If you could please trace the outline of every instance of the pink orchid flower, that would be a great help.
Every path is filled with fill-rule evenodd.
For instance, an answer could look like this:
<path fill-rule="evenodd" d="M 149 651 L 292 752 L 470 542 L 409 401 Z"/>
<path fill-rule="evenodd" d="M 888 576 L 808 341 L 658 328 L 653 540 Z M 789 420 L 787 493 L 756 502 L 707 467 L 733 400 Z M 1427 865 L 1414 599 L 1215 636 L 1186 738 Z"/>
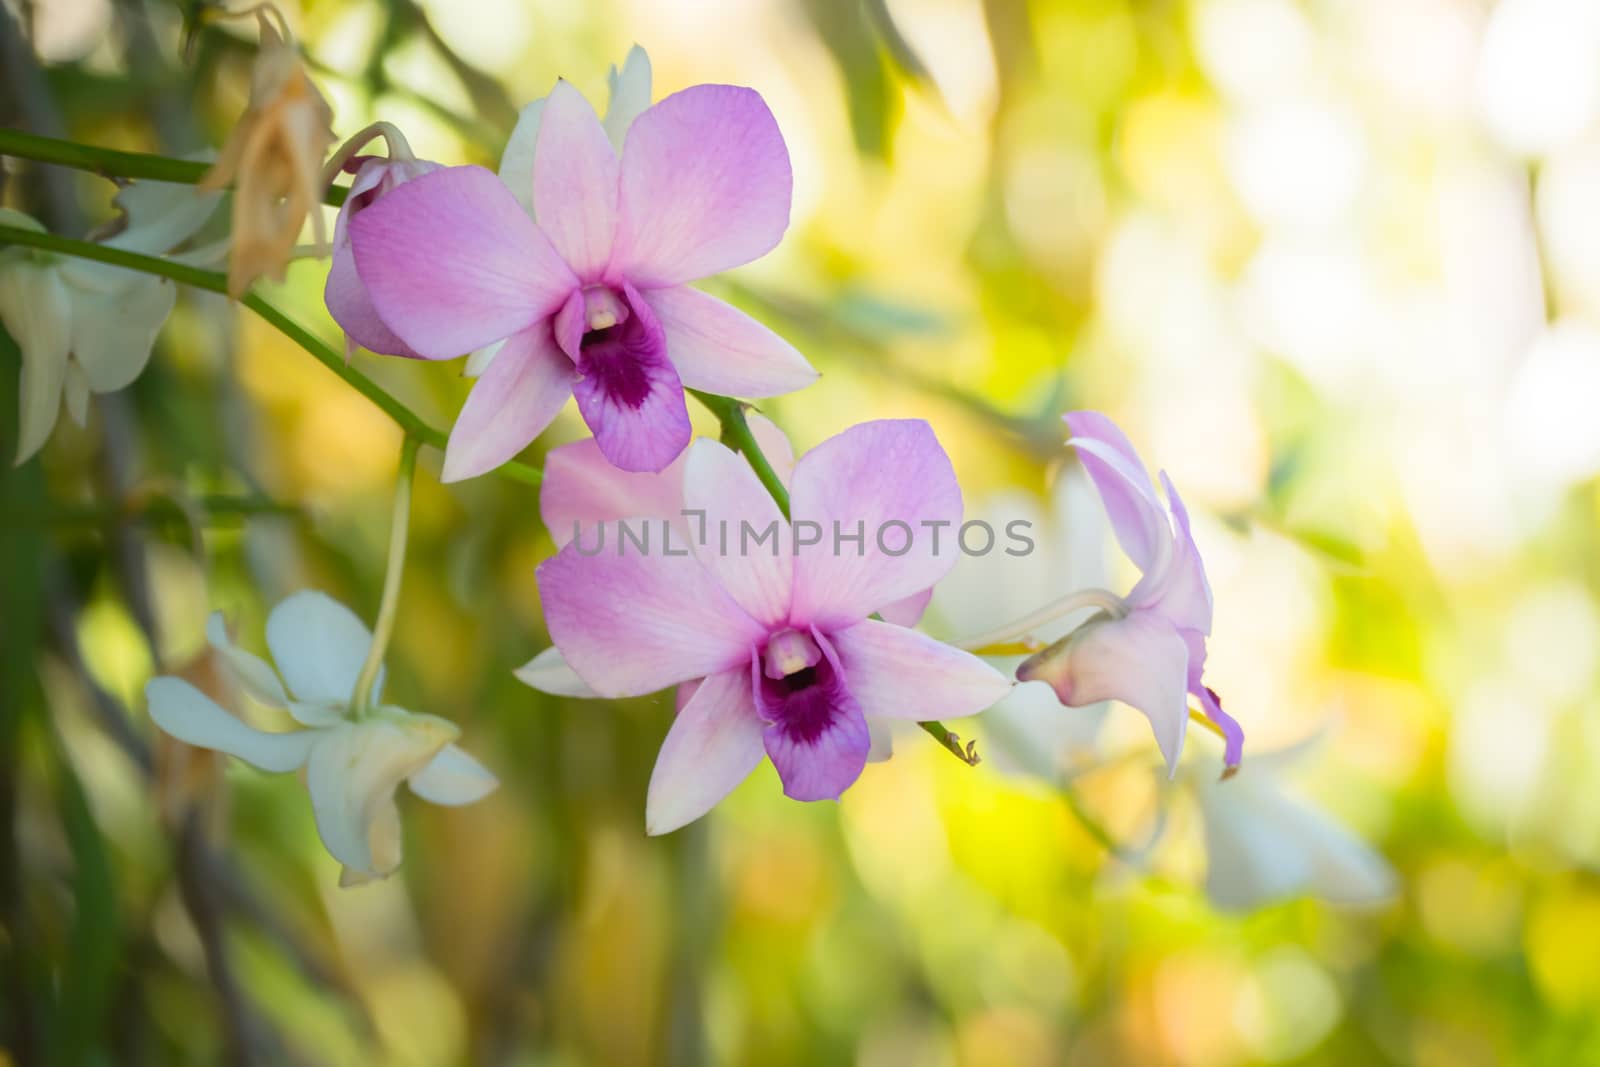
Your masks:
<path fill-rule="evenodd" d="M 538 569 L 547 624 L 561 656 L 591 692 L 611 698 L 648 694 L 668 686 L 696 683 L 662 746 L 649 788 L 646 821 L 650 834 L 670 832 L 704 814 L 769 757 L 789 797 L 801 800 L 836 798 L 861 775 L 871 747 L 868 720 L 947 718 L 976 714 L 999 700 L 1011 687 L 1005 677 L 976 657 L 909 629 L 868 616 L 930 588 L 954 564 L 962 498 L 948 459 L 926 422 L 878 421 L 854 427 L 816 447 L 794 464 L 789 522 L 743 459 L 715 441 L 700 439 L 689 449 L 682 471 L 682 507 L 703 518 L 706 536 L 677 541 L 673 553 L 612 546 L 596 554 L 575 539 Z M 921 535 L 900 555 L 885 553 L 873 531 L 902 522 L 924 535 L 931 523 L 946 531 L 941 543 Z M 778 529 L 777 550 L 720 544 L 722 524 Z M 791 552 L 801 528 L 826 531 L 819 544 Z M 831 537 L 835 525 L 848 536 L 864 529 L 861 543 Z"/>
<path fill-rule="evenodd" d="M 362 211 L 406 182 L 441 168 L 441 164 L 418 159 L 363 156 L 351 160 L 344 168 L 354 174 L 349 190 L 336 218 L 331 265 L 325 288 L 325 302 L 332 317 L 346 333 L 347 348 L 363 347 L 375 353 L 413 358 L 423 358 L 392 332 L 378 315 L 358 275 L 350 234 L 350 222 Z"/>
<path fill-rule="evenodd" d="M 448 168 L 410 181 L 359 214 L 350 223 L 356 263 L 379 317 L 407 346 L 426 359 L 452 358 L 500 340 L 506 341 L 470 394 L 449 440 L 443 474 L 447 482 L 485 473 L 515 455 L 547 426 L 572 394 L 607 460 L 628 471 L 660 471 L 682 452 L 691 435 L 683 388 L 754 397 L 778 395 L 810 384 L 816 373 L 795 349 L 753 319 L 685 284 L 756 259 L 776 246 L 788 224 L 792 179 L 787 151 L 775 120 L 756 91 L 731 86 L 701 85 L 676 93 L 640 113 L 628 128 L 620 159 L 591 105 L 570 84 L 559 82 L 542 107 L 532 168 L 533 219 L 497 176 L 479 167 Z"/>
<path fill-rule="evenodd" d="M 1164 506 L 1131 443 L 1110 419 L 1096 412 L 1080 411 L 1065 415 L 1073 446 L 1105 505 L 1117 542 L 1141 572 L 1141 579 L 1120 602 L 1019 666 L 1016 676 L 1020 681 L 1041 680 L 1050 684 L 1064 705 L 1078 707 L 1116 699 L 1139 710 L 1148 717 L 1170 772 L 1175 772 L 1186 734 L 1190 695 L 1225 736 L 1225 765 L 1236 768 L 1242 757 L 1243 733 L 1202 679 L 1213 612 L 1212 596 L 1183 502 L 1164 471 L 1159 475 L 1169 503 Z"/>

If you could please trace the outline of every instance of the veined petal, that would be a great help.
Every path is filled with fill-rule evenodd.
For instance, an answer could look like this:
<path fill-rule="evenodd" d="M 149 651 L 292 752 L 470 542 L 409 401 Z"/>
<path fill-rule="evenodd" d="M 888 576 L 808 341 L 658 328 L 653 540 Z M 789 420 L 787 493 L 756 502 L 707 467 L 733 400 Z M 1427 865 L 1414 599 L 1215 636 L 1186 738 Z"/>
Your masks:
<path fill-rule="evenodd" d="M 472 756 L 453 743 L 447 745 L 428 763 L 407 780 L 411 790 L 419 796 L 433 803 L 448 806 L 459 806 L 473 803 L 494 791 L 499 785 L 497 777 Z"/>
<path fill-rule="evenodd" d="M 650 106 L 652 91 L 652 70 L 650 61 L 644 49 L 635 43 L 628 53 L 620 71 L 613 66 L 608 74 L 610 97 L 603 125 L 614 150 L 621 153 L 626 134 L 634 119 Z"/>
<path fill-rule="evenodd" d="M 1071 434 L 1068 444 L 1077 450 L 1078 457 L 1096 486 L 1111 522 L 1115 536 L 1127 555 L 1144 574 L 1156 569 L 1171 551 L 1172 529 L 1146 471 L 1125 435 L 1109 418 L 1095 411 L 1075 411 L 1064 417 Z"/>
<path fill-rule="evenodd" d="M 643 554 L 636 550 L 609 549 L 597 555 L 583 556 L 574 542 L 540 565 L 537 574 L 548 629 L 565 659 L 595 691 L 606 697 L 636 696 L 747 664 L 754 645 L 765 636 L 765 628 L 743 611 L 693 555 Z"/>
<path fill-rule="evenodd" d="M 1213 599 L 1198 548 L 1193 538 L 1187 511 L 1175 487 L 1162 471 L 1160 476 L 1169 501 L 1174 524 L 1172 547 L 1165 566 L 1144 576 L 1127 598 L 1132 605 L 1156 608 L 1181 628 L 1209 635 L 1213 617 Z"/>
<path fill-rule="evenodd" d="M 918 593 L 935 584 L 954 564 L 959 551 L 955 539 L 962 517 L 961 493 L 949 460 L 927 423 L 919 420 L 881 420 L 854 426 L 805 454 L 795 466 L 790 510 L 797 542 L 818 534 L 820 543 L 798 551 L 791 622 L 831 629 L 854 623 L 885 605 Z M 861 542 L 836 538 L 835 525 L 844 538 L 862 533 Z M 939 529 L 937 552 L 931 524 Z"/>
<path fill-rule="evenodd" d="M 560 80 L 545 102 L 534 161 L 534 206 L 540 227 L 573 271 L 584 281 L 596 281 L 610 258 L 617 217 L 618 159 L 591 105 L 574 86 Z"/>
<path fill-rule="evenodd" d="M 550 425 L 570 397 L 576 373 L 572 363 L 555 345 L 546 325 L 542 323 L 510 337 L 473 388 L 450 434 L 440 480 L 453 482 L 483 474 L 512 459 Z"/>
<path fill-rule="evenodd" d="M 701 84 L 669 96 L 640 114 L 633 122 L 624 144 L 620 174 L 620 223 L 609 274 L 644 289 L 676 285 L 750 262 L 776 246 L 788 224 L 793 179 L 786 147 L 770 110 L 753 89 Z"/>
<path fill-rule="evenodd" d="M 613 338 L 586 344 L 573 391 L 581 413 L 607 460 L 626 471 L 662 471 L 680 455 L 693 436 L 682 385 L 667 356 L 664 337 L 652 312 L 630 285 L 624 288 L 632 313 Z"/>
<path fill-rule="evenodd" d="M 763 324 L 718 299 L 683 285 L 646 291 L 644 295 L 665 332 L 669 356 L 685 386 L 725 395 L 758 398 L 782 395 L 809 386 L 819 374 L 794 347 Z"/>
<path fill-rule="evenodd" d="M 1121 620 L 1091 620 L 1058 643 L 1026 660 L 1017 670 L 1018 681 L 1040 680 L 1049 683 L 1063 703 L 1073 708 L 1115 699 L 1140 710 L 1150 721 L 1170 774 L 1175 772 L 1188 725 L 1187 680 L 1189 651 L 1181 634 L 1166 620 L 1154 612 L 1136 611 Z"/>
<path fill-rule="evenodd" d="M 566 662 L 557 648 L 552 646 L 538 653 L 527 663 L 513 672 L 516 678 L 532 688 L 553 695 L 581 698 L 594 698 L 598 696 L 577 674 Z"/>
<path fill-rule="evenodd" d="M 206 633 L 208 643 L 224 660 L 240 685 L 251 698 L 273 707 L 286 708 L 289 704 L 289 697 L 273 668 L 259 657 L 235 645 L 228 634 L 222 612 L 214 612 L 207 618 Z"/>
<path fill-rule="evenodd" d="M 438 170 L 402 184 L 351 220 L 350 228 L 358 272 L 380 317 L 397 336 L 425 358 L 453 358 L 526 329 L 554 312 L 577 284 L 577 278 L 500 180 L 483 168 L 467 166 Z"/>
<path fill-rule="evenodd" d="M 293 594 L 278 604 L 267 618 L 266 637 L 276 665 L 291 693 L 301 702 L 343 704 L 348 703 L 373 640 L 370 631 L 350 609 L 321 592 L 308 590 Z M 381 693 L 384 673 L 380 670 L 372 695 L 375 701 Z"/>
<path fill-rule="evenodd" d="M 744 780 L 764 758 L 763 725 L 755 710 L 747 664 L 706 678 L 679 712 L 662 746 L 651 777 L 647 799 L 646 828 L 649 835 L 666 834 L 701 817 Z"/>
<path fill-rule="evenodd" d="M 882 606 L 877 612 L 884 621 L 900 626 L 909 627 L 915 626 L 924 614 L 933 596 L 933 586 Z"/>
<path fill-rule="evenodd" d="M 800 801 L 836 799 L 860 776 L 874 744 L 862 708 L 844 676 L 839 657 L 826 637 L 812 631 L 825 660 L 818 665 L 814 683 L 794 691 L 786 681 L 775 681 L 759 676 L 759 666 L 753 666 L 760 698 L 757 710 L 768 723 L 763 732 L 764 745 L 782 781 L 785 795 Z"/>
<path fill-rule="evenodd" d="M 228 753 L 266 771 L 281 772 L 293 770 L 305 763 L 318 735 L 316 731 L 307 730 L 276 733 L 261 731 L 249 726 L 221 707 L 187 681 L 173 677 L 156 677 L 148 683 L 145 691 L 151 717 L 165 733 L 192 746 Z"/>
<path fill-rule="evenodd" d="M 703 515 L 703 531 L 695 531 L 694 552 L 717 581 L 749 615 L 771 628 L 783 622 L 789 615 L 794 566 L 788 523 L 745 459 L 717 442 L 703 438 L 690 447 L 683 479 L 683 509 Z"/>
<path fill-rule="evenodd" d="M 459 732 L 453 725 L 434 716 L 389 713 L 317 733 L 318 738 L 307 762 L 307 780 L 319 833 L 330 854 L 362 878 L 386 876 L 399 865 L 401 855 L 400 826 L 393 794 L 400 783 L 423 769 Z"/>
<path fill-rule="evenodd" d="M 523 107 L 503 152 L 498 175 L 530 218 L 536 218 L 533 193 L 536 152 L 546 98 L 540 98 Z"/>
<path fill-rule="evenodd" d="M 622 471 L 605 458 L 596 439 L 588 438 L 552 449 L 546 456 L 540 492 L 541 517 L 557 548 L 563 547 L 581 533 L 585 544 L 595 544 L 599 524 L 633 518 L 668 522 L 680 533 L 677 546 L 686 549 L 689 544 L 683 514 L 683 471 L 688 458 L 687 450 L 660 472 Z"/>
<path fill-rule="evenodd" d="M 59 416 L 70 345 L 71 304 L 54 265 L 23 258 L 0 260 L 0 319 L 21 350 L 22 364 L 19 391 L 18 450 L 16 463 L 20 465 L 40 449 L 49 436 Z"/>
<path fill-rule="evenodd" d="M 992 666 L 972 654 L 905 627 L 868 619 L 831 635 L 849 688 L 867 717 L 916 720 L 954 718 L 981 713 L 1006 696 L 1013 684 Z"/>

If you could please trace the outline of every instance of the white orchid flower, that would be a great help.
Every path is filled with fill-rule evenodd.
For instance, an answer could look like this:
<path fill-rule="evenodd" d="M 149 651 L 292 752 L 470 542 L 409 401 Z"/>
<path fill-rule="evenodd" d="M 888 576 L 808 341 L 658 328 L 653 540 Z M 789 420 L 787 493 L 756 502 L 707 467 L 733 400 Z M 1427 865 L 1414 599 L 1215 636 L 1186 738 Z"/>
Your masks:
<path fill-rule="evenodd" d="M 0 320 L 19 346 L 22 356 L 17 464 L 23 463 L 44 445 L 57 421 L 64 397 L 70 416 L 81 426 L 86 420 L 89 394 L 115 392 L 132 383 L 147 365 L 156 337 L 177 300 L 175 283 L 160 277 L 98 262 L 18 247 L 0 252 Z M 162 255 L 193 237 L 215 210 L 223 194 L 197 193 L 192 186 L 142 181 L 121 190 L 114 199 L 126 217 L 126 227 L 100 244 L 149 255 Z M 174 257 L 195 265 L 218 261 L 225 248 L 220 245 Z M 18 212 L 0 209 L 0 222 L 44 232 L 38 222 Z"/>
<path fill-rule="evenodd" d="M 1220 910 L 1245 911 L 1297 896 L 1306 896 L 1346 905 L 1377 905 L 1394 896 L 1398 877 L 1383 857 L 1322 810 L 1283 791 L 1280 776 L 1320 742 L 1320 734 L 1304 741 L 1275 751 L 1253 754 L 1232 777 L 1222 780 L 1209 771 L 1188 776 L 1201 812 L 1208 858 L 1206 894 Z"/>
<path fill-rule="evenodd" d="M 155 677 L 145 689 L 152 718 L 163 731 L 187 744 L 228 753 L 266 771 L 287 772 L 305 768 L 318 831 L 329 852 L 345 866 L 340 885 L 355 885 L 391 874 L 401 862 L 401 832 L 394 792 L 403 781 L 420 797 L 440 805 L 465 805 L 483 798 L 499 784 L 494 775 L 453 743 L 460 729 L 448 720 L 380 703 L 382 672 L 373 688 L 372 708 L 357 717 L 348 704 L 373 640 L 369 630 L 349 609 L 321 593 L 309 591 L 294 594 L 274 608 L 267 622 L 267 641 L 277 668 L 230 642 L 221 613 L 210 616 L 207 638 L 246 693 L 261 703 L 286 710 L 305 728 L 286 732 L 267 732 L 250 727 L 182 678 Z"/>
<path fill-rule="evenodd" d="M 1054 590 L 1104 586 L 1109 578 L 1103 534 L 1107 519 L 1087 476 L 1077 464 L 1066 464 L 1051 485 L 1047 510 L 1034 494 L 1010 490 L 991 496 L 979 506 L 977 515 L 997 533 L 998 545 L 989 553 L 962 556 L 950 574 L 935 588 L 929 614 L 935 634 L 950 639 L 996 628 L 1035 609 Z M 1099 755 L 1099 736 L 1109 708 L 1105 702 L 1082 708 L 1066 708 L 1044 682 L 1022 682 L 977 720 L 983 756 L 1005 771 L 1055 782 Z M 1067 634 L 1091 612 L 1087 610 L 1044 624 L 1032 635 L 1046 645 Z M 1008 677 L 1026 657 L 1019 655 L 985 657 Z M 1018 556 L 1004 550 L 1025 551 L 1010 531 L 1030 539 L 1033 546 Z"/>

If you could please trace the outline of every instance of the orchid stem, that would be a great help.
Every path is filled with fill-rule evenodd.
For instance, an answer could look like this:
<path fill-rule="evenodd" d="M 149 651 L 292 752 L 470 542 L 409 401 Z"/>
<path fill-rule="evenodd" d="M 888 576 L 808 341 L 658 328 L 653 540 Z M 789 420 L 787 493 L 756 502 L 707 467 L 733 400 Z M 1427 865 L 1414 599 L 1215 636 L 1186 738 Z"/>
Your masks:
<path fill-rule="evenodd" d="M 722 442 L 744 455 L 763 485 L 776 502 L 785 519 L 790 518 L 790 503 L 788 489 L 762 451 L 749 425 L 745 412 L 748 405 L 736 399 L 689 389 L 690 393 L 717 418 L 722 430 Z M 919 726 L 955 757 L 970 766 L 975 766 L 980 760 L 973 740 L 963 746 L 958 735 L 936 720 L 918 721 Z"/>
<path fill-rule="evenodd" d="M 402 444 L 393 507 L 388 555 L 379 611 L 368 655 L 357 678 L 351 701 L 352 712 L 358 719 L 365 714 L 371 702 L 372 694 L 392 633 L 397 611 L 406 554 L 410 516 L 411 493 L 419 441 L 408 434 Z"/>
<path fill-rule="evenodd" d="M 1005 654 L 1014 654 L 1017 650 L 1009 644 L 1026 637 L 1039 627 L 1084 609 L 1100 609 L 1116 619 L 1126 615 L 1127 609 L 1123 598 L 1103 588 L 1090 588 L 1074 592 L 1000 628 L 950 642 L 955 647 L 971 651 L 982 652 L 999 645 Z M 1025 647 L 1020 651 L 1030 651 Z"/>
<path fill-rule="evenodd" d="M 241 302 L 379 407 L 410 437 L 443 451 L 448 436 L 424 422 L 415 412 L 349 363 L 344 356 L 255 292 L 246 292 Z M 226 295 L 227 289 L 226 275 L 177 262 L 14 226 L 0 225 L 0 247 L 7 245 L 25 246 L 101 262 L 167 278 L 194 288 Z M 498 468 L 496 473 L 521 483 L 537 485 L 543 480 L 541 471 L 512 460 Z"/>
<path fill-rule="evenodd" d="M 214 165 L 210 162 L 178 159 L 161 155 L 126 151 L 87 145 L 11 129 L 0 129 L 0 155 L 32 160 L 92 172 L 107 178 L 139 179 L 191 185 L 199 184 Z M 335 207 L 342 206 L 348 190 L 341 186 L 329 186 L 325 192 L 324 203 Z"/>

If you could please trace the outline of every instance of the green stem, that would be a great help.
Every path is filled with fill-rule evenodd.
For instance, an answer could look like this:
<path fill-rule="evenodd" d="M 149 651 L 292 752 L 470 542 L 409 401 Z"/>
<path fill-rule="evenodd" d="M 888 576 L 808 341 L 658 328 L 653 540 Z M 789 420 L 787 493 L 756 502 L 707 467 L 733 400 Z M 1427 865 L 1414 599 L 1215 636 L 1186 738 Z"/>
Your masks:
<path fill-rule="evenodd" d="M 373 689 L 394 627 L 406 554 L 409 525 L 411 492 L 419 441 L 408 434 L 402 444 L 394 499 L 388 555 L 379 611 L 369 652 L 357 679 L 351 700 L 353 714 L 359 719 L 369 709 Z"/>
<path fill-rule="evenodd" d="M 446 447 L 447 435 L 426 423 L 403 403 L 349 363 L 346 357 L 254 292 L 247 292 L 241 302 L 385 412 L 408 436 L 441 450 Z M 13 226 L 0 225 L 0 247 L 11 245 L 25 246 L 101 262 L 163 277 L 201 290 L 227 294 L 226 275 L 170 260 Z M 496 470 L 501 475 L 526 484 L 539 484 L 543 476 L 538 470 L 512 460 Z"/>
<path fill-rule="evenodd" d="M 763 453 L 749 426 L 745 413 L 746 405 L 735 399 L 690 389 L 690 393 L 717 418 L 721 428 L 723 442 L 745 456 L 758 478 L 775 500 L 786 519 L 790 517 L 790 502 L 787 488 Z M 968 741 L 964 748 L 958 736 L 937 720 L 919 721 L 919 726 L 954 756 L 971 767 L 980 761 L 974 742 Z"/>
<path fill-rule="evenodd" d="M 198 184 L 212 168 L 212 163 L 86 145 L 16 130 L 0 129 L 0 155 L 23 158 L 92 172 L 108 178 L 131 178 L 183 184 Z M 342 206 L 348 190 L 341 186 L 329 186 L 324 195 L 324 203 L 335 207 Z"/>

